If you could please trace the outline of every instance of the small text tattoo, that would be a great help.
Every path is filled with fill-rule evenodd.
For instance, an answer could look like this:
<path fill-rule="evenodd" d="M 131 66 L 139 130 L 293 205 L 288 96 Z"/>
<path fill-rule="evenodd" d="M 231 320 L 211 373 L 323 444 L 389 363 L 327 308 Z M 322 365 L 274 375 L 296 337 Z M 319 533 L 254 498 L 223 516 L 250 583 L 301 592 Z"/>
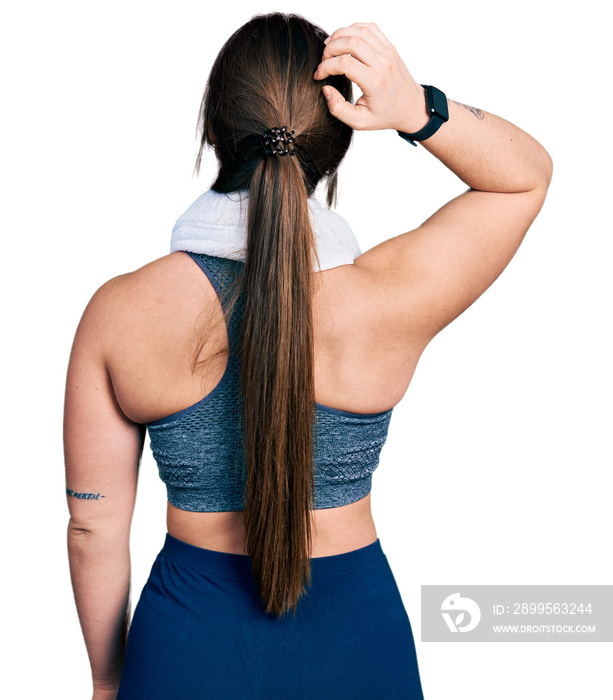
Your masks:
<path fill-rule="evenodd" d="M 480 120 L 484 119 L 485 115 L 484 112 L 477 108 L 458 102 L 454 100 L 450 100 L 458 105 L 463 107 L 469 111 Z"/>
<path fill-rule="evenodd" d="M 83 500 L 98 500 L 105 497 L 99 493 L 84 493 L 76 492 L 70 489 L 66 489 L 66 493 L 68 497 L 75 498 Z"/>

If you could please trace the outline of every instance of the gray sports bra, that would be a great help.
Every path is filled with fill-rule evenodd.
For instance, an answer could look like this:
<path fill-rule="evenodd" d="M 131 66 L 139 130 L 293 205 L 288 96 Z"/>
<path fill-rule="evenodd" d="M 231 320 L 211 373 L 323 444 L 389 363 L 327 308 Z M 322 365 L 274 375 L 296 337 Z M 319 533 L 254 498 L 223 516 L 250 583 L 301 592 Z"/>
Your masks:
<path fill-rule="evenodd" d="M 240 387 L 240 358 L 236 351 L 244 308 L 243 300 L 239 298 L 227 324 L 230 352 L 225 372 L 216 387 L 200 401 L 185 409 L 147 425 L 153 454 L 158 465 L 160 477 L 166 483 L 169 502 L 179 509 L 200 512 L 243 511 L 246 478 L 241 429 L 242 401 Z M 346 505 L 362 499 L 372 490 L 372 475 L 378 464 L 380 452 L 386 440 L 392 410 L 376 414 L 358 414 L 341 411 L 317 403 L 314 431 L 314 462 L 315 510 Z M 230 299 L 230 290 L 244 263 L 238 261 L 201 254 L 188 253 L 208 277 L 226 312 Z"/>

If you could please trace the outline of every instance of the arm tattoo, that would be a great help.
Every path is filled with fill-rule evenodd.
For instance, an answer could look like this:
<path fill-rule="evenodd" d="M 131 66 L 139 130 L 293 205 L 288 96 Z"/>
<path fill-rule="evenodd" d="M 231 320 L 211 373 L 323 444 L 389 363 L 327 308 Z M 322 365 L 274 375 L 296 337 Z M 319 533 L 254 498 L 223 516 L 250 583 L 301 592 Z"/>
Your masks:
<path fill-rule="evenodd" d="M 454 100 L 449 100 L 451 101 L 458 105 L 463 107 L 468 110 L 475 116 L 479 119 L 481 120 L 485 118 L 485 116 L 484 112 L 477 108 L 472 107 L 456 101 Z"/>
<path fill-rule="evenodd" d="M 68 497 L 73 498 L 84 500 L 98 500 L 106 497 L 98 493 L 86 493 L 76 492 L 70 489 L 66 489 L 66 493 Z"/>

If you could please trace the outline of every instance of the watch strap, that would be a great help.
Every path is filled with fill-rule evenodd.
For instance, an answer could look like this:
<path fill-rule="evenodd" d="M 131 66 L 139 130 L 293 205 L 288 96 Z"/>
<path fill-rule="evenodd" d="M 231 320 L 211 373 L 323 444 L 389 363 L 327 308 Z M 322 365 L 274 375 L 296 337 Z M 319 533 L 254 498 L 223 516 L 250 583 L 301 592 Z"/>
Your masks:
<path fill-rule="evenodd" d="M 417 132 L 411 133 L 397 132 L 399 136 L 413 145 L 417 146 L 416 141 L 423 141 L 432 136 L 448 119 L 448 114 L 440 114 L 436 113 L 431 96 L 431 91 L 435 89 L 439 93 L 443 100 L 447 100 L 443 92 L 432 86 L 421 85 L 426 89 L 427 110 L 431 115 L 429 122 L 421 129 Z"/>

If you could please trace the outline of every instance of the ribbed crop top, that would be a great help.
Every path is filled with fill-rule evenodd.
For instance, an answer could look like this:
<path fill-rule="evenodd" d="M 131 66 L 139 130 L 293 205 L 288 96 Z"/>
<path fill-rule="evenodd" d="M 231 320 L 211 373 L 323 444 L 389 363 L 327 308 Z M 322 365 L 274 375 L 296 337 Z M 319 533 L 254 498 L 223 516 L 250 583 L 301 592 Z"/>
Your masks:
<path fill-rule="evenodd" d="M 147 425 L 153 454 L 158 466 L 160 477 L 166 484 L 169 503 L 180 509 L 197 512 L 243 511 L 246 478 L 241 429 L 242 401 L 240 387 L 240 358 L 236 350 L 244 311 L 244 300 L 239 298 L 227 323 L 230 352 L 224 374 L 215 388 L 201 400 L 185 409 Z M 350 504 L 368 495 L 372 486 L 372 474 L 378 465 L 380 453 L 386 439 L 392 411 L 374 414 L 355 414 L 328 407 L 317 403 L 314 430 L 314 462 L 315 510 Z M 225 313 L 230 301 L 230 291 L 244 262 L 200 254 L 188 253 L 207 276 L 216 291 Z"/>

